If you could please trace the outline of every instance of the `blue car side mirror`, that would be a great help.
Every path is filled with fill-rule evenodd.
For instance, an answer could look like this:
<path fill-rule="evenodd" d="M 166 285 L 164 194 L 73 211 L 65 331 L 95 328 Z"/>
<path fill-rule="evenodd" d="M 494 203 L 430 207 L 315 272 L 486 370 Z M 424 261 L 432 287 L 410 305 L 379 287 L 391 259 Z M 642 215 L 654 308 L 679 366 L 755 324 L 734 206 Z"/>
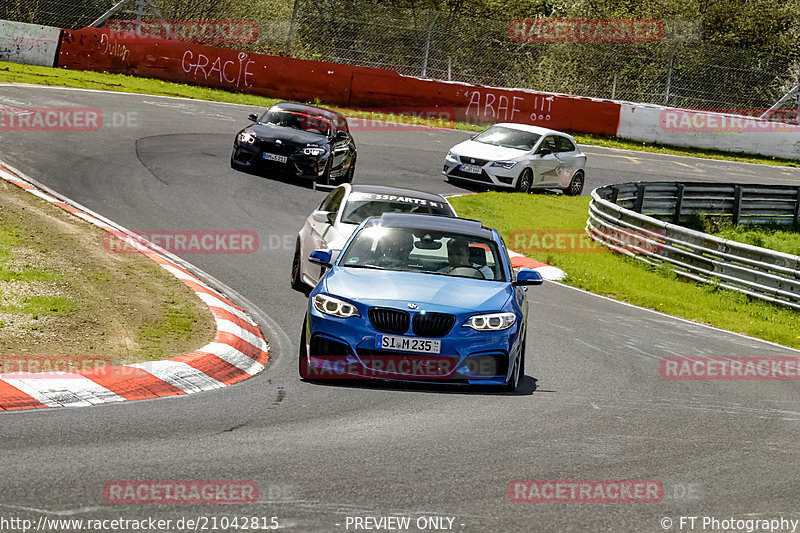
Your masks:
<path fill-rule="evenodd" d="M 532 285 L 540 285 L 543 283 L 543 279 L 540 273 L 534 270 L 526 268 L 522 268 L 518 271 L 516 280 L 513 284 L 519 286 Z"/>
<path fill-rule="evenodd" d="M 310 253 L 308 260 L 312 263 L 322 266 L 327 267 L 331 267 L 332 257 L 332 251 L 328 249 L 315 249 Z"/>

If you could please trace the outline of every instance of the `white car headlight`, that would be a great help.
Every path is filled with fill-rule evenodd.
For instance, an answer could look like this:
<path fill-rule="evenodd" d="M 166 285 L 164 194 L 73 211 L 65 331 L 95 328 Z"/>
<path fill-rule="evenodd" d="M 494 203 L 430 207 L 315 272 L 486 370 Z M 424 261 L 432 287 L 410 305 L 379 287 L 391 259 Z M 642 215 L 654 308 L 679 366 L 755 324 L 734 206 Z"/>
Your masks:
<path fill-rule="evenodd" d="M 342 318 L 347 318 L 360 315 L 356 307 L 346 302 L 328 295 L 319 294 L 314 297 L 313 304 L 318 311 L 325 314 Z"/>
<path fill-rule="evenodd" d="M 242 133 L 241 131 L 239 138 L 240 138 L 240 142 L 251 144 L 253 144 L 256 138 L 255 133 L 250 131 L 243 131 Z"/>
<path fill-rule="evenodd" d="M 506 329 L 512 326 L 516 320 L 516 315 L 513 313 L 489 313 L 491 314 L 476 315 L 471 317 L 465 322 L 464 326 L 469 327 L 477 331 L 497 331 Z"/>
<path fill-rule="evenodd" d="M 321 147 L 307 147 L 302 149 L 302 151 L 304 155 L 315 156 L 319 156 L 324 154 L 325 153 L 325 149 Z"/>
<path fill-rule="evenodd" d="M 507 170 L 513 168 L 517 163 L 518 162 L 510 161 L 493 161 L 490 166 L 493 167 L 499 167 Z"/>
<path fill-rule="evenodd" d="M 455 161 L 459 161 L 459 156 L 453 152 L 451 151 L 449 151 L 446 157 L 448 159 Z"/>

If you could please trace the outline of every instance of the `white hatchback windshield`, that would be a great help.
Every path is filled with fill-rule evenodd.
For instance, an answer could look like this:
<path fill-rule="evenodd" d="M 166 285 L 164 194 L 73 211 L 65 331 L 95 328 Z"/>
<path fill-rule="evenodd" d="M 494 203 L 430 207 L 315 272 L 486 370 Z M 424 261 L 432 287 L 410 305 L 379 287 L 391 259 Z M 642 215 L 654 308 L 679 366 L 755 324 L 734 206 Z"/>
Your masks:
<path fill-rule="evenodd" d="M 541 135 L 534 133 L 501 126 L 493 126 L 477 135 L 473 140 L 477 142 L 508 148 L 530 151 L 540 139 Z"/>

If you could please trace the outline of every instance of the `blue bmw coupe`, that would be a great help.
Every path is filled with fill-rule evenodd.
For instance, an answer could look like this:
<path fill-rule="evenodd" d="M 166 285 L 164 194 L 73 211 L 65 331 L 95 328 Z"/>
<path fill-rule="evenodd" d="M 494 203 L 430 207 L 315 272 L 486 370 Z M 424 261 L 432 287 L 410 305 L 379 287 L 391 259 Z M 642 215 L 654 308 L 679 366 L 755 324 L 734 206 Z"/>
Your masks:
<path fill-rule="evenodd" d="M 309 306 L 301 333 L 299 360 L 300 377 L 309 380 L 348 379 L 373 379 L 499 386 L 514 392 L 524 374 L 527 311 L 526 286 L 542 284 L 542 278 L 538 272 L 528 269 L 513 270 L 502 238 L 495 229 L 485 227 L 477 221 L 428 215 L 387 213 L 380 217 L 371 217 L 362 222 L 341 250 L 314 250 L 308 259 L 328 269 L 309 297 Z"/>

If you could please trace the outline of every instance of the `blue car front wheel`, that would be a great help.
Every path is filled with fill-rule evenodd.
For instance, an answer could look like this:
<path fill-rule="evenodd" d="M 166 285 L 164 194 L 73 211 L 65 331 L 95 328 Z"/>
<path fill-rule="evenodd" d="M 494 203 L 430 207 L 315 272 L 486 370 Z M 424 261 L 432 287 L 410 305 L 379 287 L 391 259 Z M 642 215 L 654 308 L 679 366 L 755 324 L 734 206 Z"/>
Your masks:
<path fill-rule="evenodd" d="M 504 388 L 506 392 L 515 392 L 519 385 L 524 374 L 525 358 L 526 345 L 523 342 L 522 350 L 520 356 L 516 361 L 511 375 L 507 383 Z"/>
<path fill-rule="evenodd" d="M 306 380 L 310 380 L 308 369 L 308 358 L 306 336 L 307 322 L 307 318 L 304 318 L 299 347 L 298 362 L 299 368 L 298 368 L 301 379 Z"/>

